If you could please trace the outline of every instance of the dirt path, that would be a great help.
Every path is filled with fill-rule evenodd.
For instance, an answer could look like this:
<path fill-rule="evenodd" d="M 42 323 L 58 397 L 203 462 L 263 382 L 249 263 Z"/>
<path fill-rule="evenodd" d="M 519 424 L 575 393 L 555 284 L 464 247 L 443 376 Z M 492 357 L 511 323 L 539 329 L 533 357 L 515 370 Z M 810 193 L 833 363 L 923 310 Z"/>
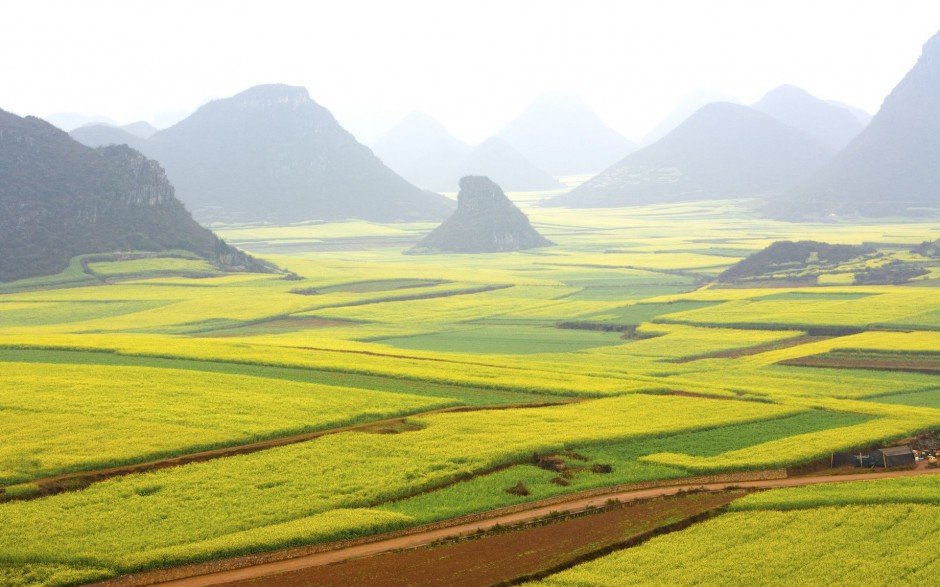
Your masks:
<path fill-rule="evenodd" d="M 150 583 L 170 587 L 205 587 L 230 583 L 335 563 L 355 558 L 371 556 L 392 551 L 419 547 L 444 539 L 490 529 L 497 525 L 506 526 L 532 521 L 556 512 L 577 512 L 605 505 L 609 500 L 630 501 L 673 495 L 692 490 L 719 491 L 730 487 L 754 489 L 783 488 L 818 484 L 938 474 L 940 469 L 919 468 L 914 470 L 861 474 L 826 475 L 769 480 L 680 485 L 618 492 L 585 498 L 576 497 L 564 503 L 538 507 L 524 511 L 507 514 L 472 523 L 464 523 L 452 526 L 389 539 L 378 539 L 374 542 L 267 563 L 164 582 Z M 116 582 L 105 582 L 101 585 L 120 584 Z M 147 584 L 143 583 L 123 583 L 128 584 Z"/>
<path fill-rule="evenodd" d="M 617 550 L 640 544 L 657 535 L 680 530 L 718 514 L 726 505 L 747 494 L 746 490 L 714 492 L 700 492 L 613 505 L 583 514 L 567 515 L 561 519 L 541 520 L 508 529 L 428 547 L 423 547 L 366 557 L 226 584 L 226 587 L 294 587 L 315 585 L 319 587 L 356 587 L 378 585 L 385 587 L 472 587 L 513 584 L 520 580 L 541 578 Z"/>

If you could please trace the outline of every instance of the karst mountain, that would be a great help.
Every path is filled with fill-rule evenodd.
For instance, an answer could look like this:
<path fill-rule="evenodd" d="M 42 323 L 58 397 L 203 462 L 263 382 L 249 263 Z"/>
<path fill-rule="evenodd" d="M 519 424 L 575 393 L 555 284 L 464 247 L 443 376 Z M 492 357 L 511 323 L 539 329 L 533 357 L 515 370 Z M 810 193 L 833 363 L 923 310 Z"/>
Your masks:
<path fill-rule="evenodd" d="M 698 200 L 755 197 L 776 193 L 791 187 L 820 167 L 833 155 L 833 150 L 816 139 L 763 113 L 742 105 L 718 102 L 706 105 L 670 133 L 655 143 L 630 155 L 572 191 L 550 200 L 547 205 L 575 207 L 613 207 Z"/>
<path fill-rule="evenodd" d="M 535 166 L 554 176 L 560 176 L 598 173 L 636 149 L 636 145 L 608 126 L 578 94 L 572 91 L 555 91 L 542 94 L 517 117 L 497 134 Z"/>
<path fill-rule="evenodd" d="M 276 84 L 255 86 L 232 97 L 208 102 L 187 118 L 135 145 L 163 165 L 179 196 L 201 221 L 255 221 L 290 222 L 354 218 L 386 222 L 442 219 L 453 209 L 453 202 L 443 196 L 420 189 L 399 176 L 341 126 L 327 109 L 316 103 L 303 88 Z"/>
<path fill-rule="evenodd" d="M 19 116 L 0 110 L 0 252 L 0 282 L 57 273 L 66 268 L 71 258 L 77 255 L 118 251 L 148 251 L 185 250 L 196 254 L 223 268 L 265 270 L 265 265 L 227 245 L 207 229 L 198 225 L 177 198 L 160 165 L 127 146 L 112 146 L 94 149 L 74 141 L 68 134 L 40 118 Z"/>
<path fill-rule="evenodd" d="M 796 128 L 826 144 L 836 151 L 841 150 L 865 127 L 849 109 L 818 99 L 802 89 L 788 85 L 783 85 L 769 92 L 753 105 L 754 109 L 766 113 L 780 121 Z"/>
<path fill-rule="evenodd" d="M 460 179 L 457 209 L 452 215 L 411 249 L 407 254 L 460 253 L 491 253 L 515 251 L 550 246 L 554 244 L 536 231 L 531 225 L 527 217 L 509 199 L 498 185 L 489 178 L 481 176 L 467 176 Z"/>
<path fill-rule="evenodd" d="M 940 33 L 936 33 L 925 45 L 921 56 L 913 68 L 892 91 L 867 127 L 827 165 L 792 190 L 770 201 L 764 210 L 772 217 L 791 220 L 825 220 L 863 216 L 918 215 L 923 208 L 940 208 L 940 70 Z"/>

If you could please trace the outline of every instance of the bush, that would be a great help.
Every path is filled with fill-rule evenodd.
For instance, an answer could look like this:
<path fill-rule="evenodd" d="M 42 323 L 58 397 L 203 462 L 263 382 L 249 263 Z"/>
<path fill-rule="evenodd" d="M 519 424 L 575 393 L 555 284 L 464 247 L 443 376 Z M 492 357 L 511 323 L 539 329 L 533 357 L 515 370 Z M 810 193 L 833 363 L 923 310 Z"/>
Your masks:
<path fill-rule="evenodd" d="M 518 481 L 516 485 L 505 490 L 508 493 L 518 496 L 529 496 L 530 492 L 526 485 L 522 481 Z"/>

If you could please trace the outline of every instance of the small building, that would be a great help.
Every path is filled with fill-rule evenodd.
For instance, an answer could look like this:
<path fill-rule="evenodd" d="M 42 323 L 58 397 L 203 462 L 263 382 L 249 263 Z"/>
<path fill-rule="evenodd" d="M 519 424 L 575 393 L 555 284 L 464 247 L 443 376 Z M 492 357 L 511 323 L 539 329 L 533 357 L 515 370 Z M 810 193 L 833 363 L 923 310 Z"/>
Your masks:
<path fill-rule="evenodd" d="M 872 466 L 881 467 L 887 468 L 909 466 L 914 465 L 916 461 L 914 453 L 909 445 L 891 447 L 876 450 L 871 453 Z"/>
<path fill-rule="evenodd" d="M 859 467 L 868 468 L 872 466 L 871 455 L 860 453 L 832 453 L 831 464 L 832 468 L 847 467 Z"/>

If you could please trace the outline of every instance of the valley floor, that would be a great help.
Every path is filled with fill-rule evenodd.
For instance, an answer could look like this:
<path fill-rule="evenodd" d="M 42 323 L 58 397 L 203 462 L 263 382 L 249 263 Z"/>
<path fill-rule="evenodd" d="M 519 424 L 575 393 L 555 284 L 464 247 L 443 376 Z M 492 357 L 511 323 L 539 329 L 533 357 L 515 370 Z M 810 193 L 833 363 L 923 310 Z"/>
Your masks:
<path fill-rule="evenodd" d="M 940 426 L 940 388 L 934 366 L 940 363 L 940 261 L 911 252 L 922 241 L 936 239 L 940 221 L 845 224 L 788 224 L 754 218 L 739 201 L 579 212 L 523 202 L 537 229 L 560 246 L 499 255 L 405 256 L 400 253 L 432 226 L 357 222 L 223 229 L 224 238 L 297 274 L 185 274 L 154 259 L 72 267 L 61 275 L 0 285 L 0 413 L 0 584 L 66 586 L 297 548 L 308 548 L 419 528 L 444 521 L 632 484 L 680 484 L 699 476 L 749 474 L 829 460 L 833 453 L 866 450 L 919 437 L 929 445 Z M 773 268 L 759 280 L 721 284 L 719 274 L 749 254 L 782 239 L 872 245 L 882 256 L 835 267 Z M 833 493 L 824 507 L 888 507 L 899 520 L 904 506 L 937 507 L 937 478 L 927 474 L 894 501 L 853 501 L 864 489 Z M 712 530 L 733 550 L 735 512 L 770 491 L 735 501 L 728 513 L 663 539 Z M 855 284 L 892 259 L 923 269 L 913 280 L 894 285 Z M 624 555 L 623 562 L 593 574 L 614 577 L 638 555 Z M 789 567 L 779 576 L 805 579 Z M 627 552 L 652 550 L 659 539 Z"/>

